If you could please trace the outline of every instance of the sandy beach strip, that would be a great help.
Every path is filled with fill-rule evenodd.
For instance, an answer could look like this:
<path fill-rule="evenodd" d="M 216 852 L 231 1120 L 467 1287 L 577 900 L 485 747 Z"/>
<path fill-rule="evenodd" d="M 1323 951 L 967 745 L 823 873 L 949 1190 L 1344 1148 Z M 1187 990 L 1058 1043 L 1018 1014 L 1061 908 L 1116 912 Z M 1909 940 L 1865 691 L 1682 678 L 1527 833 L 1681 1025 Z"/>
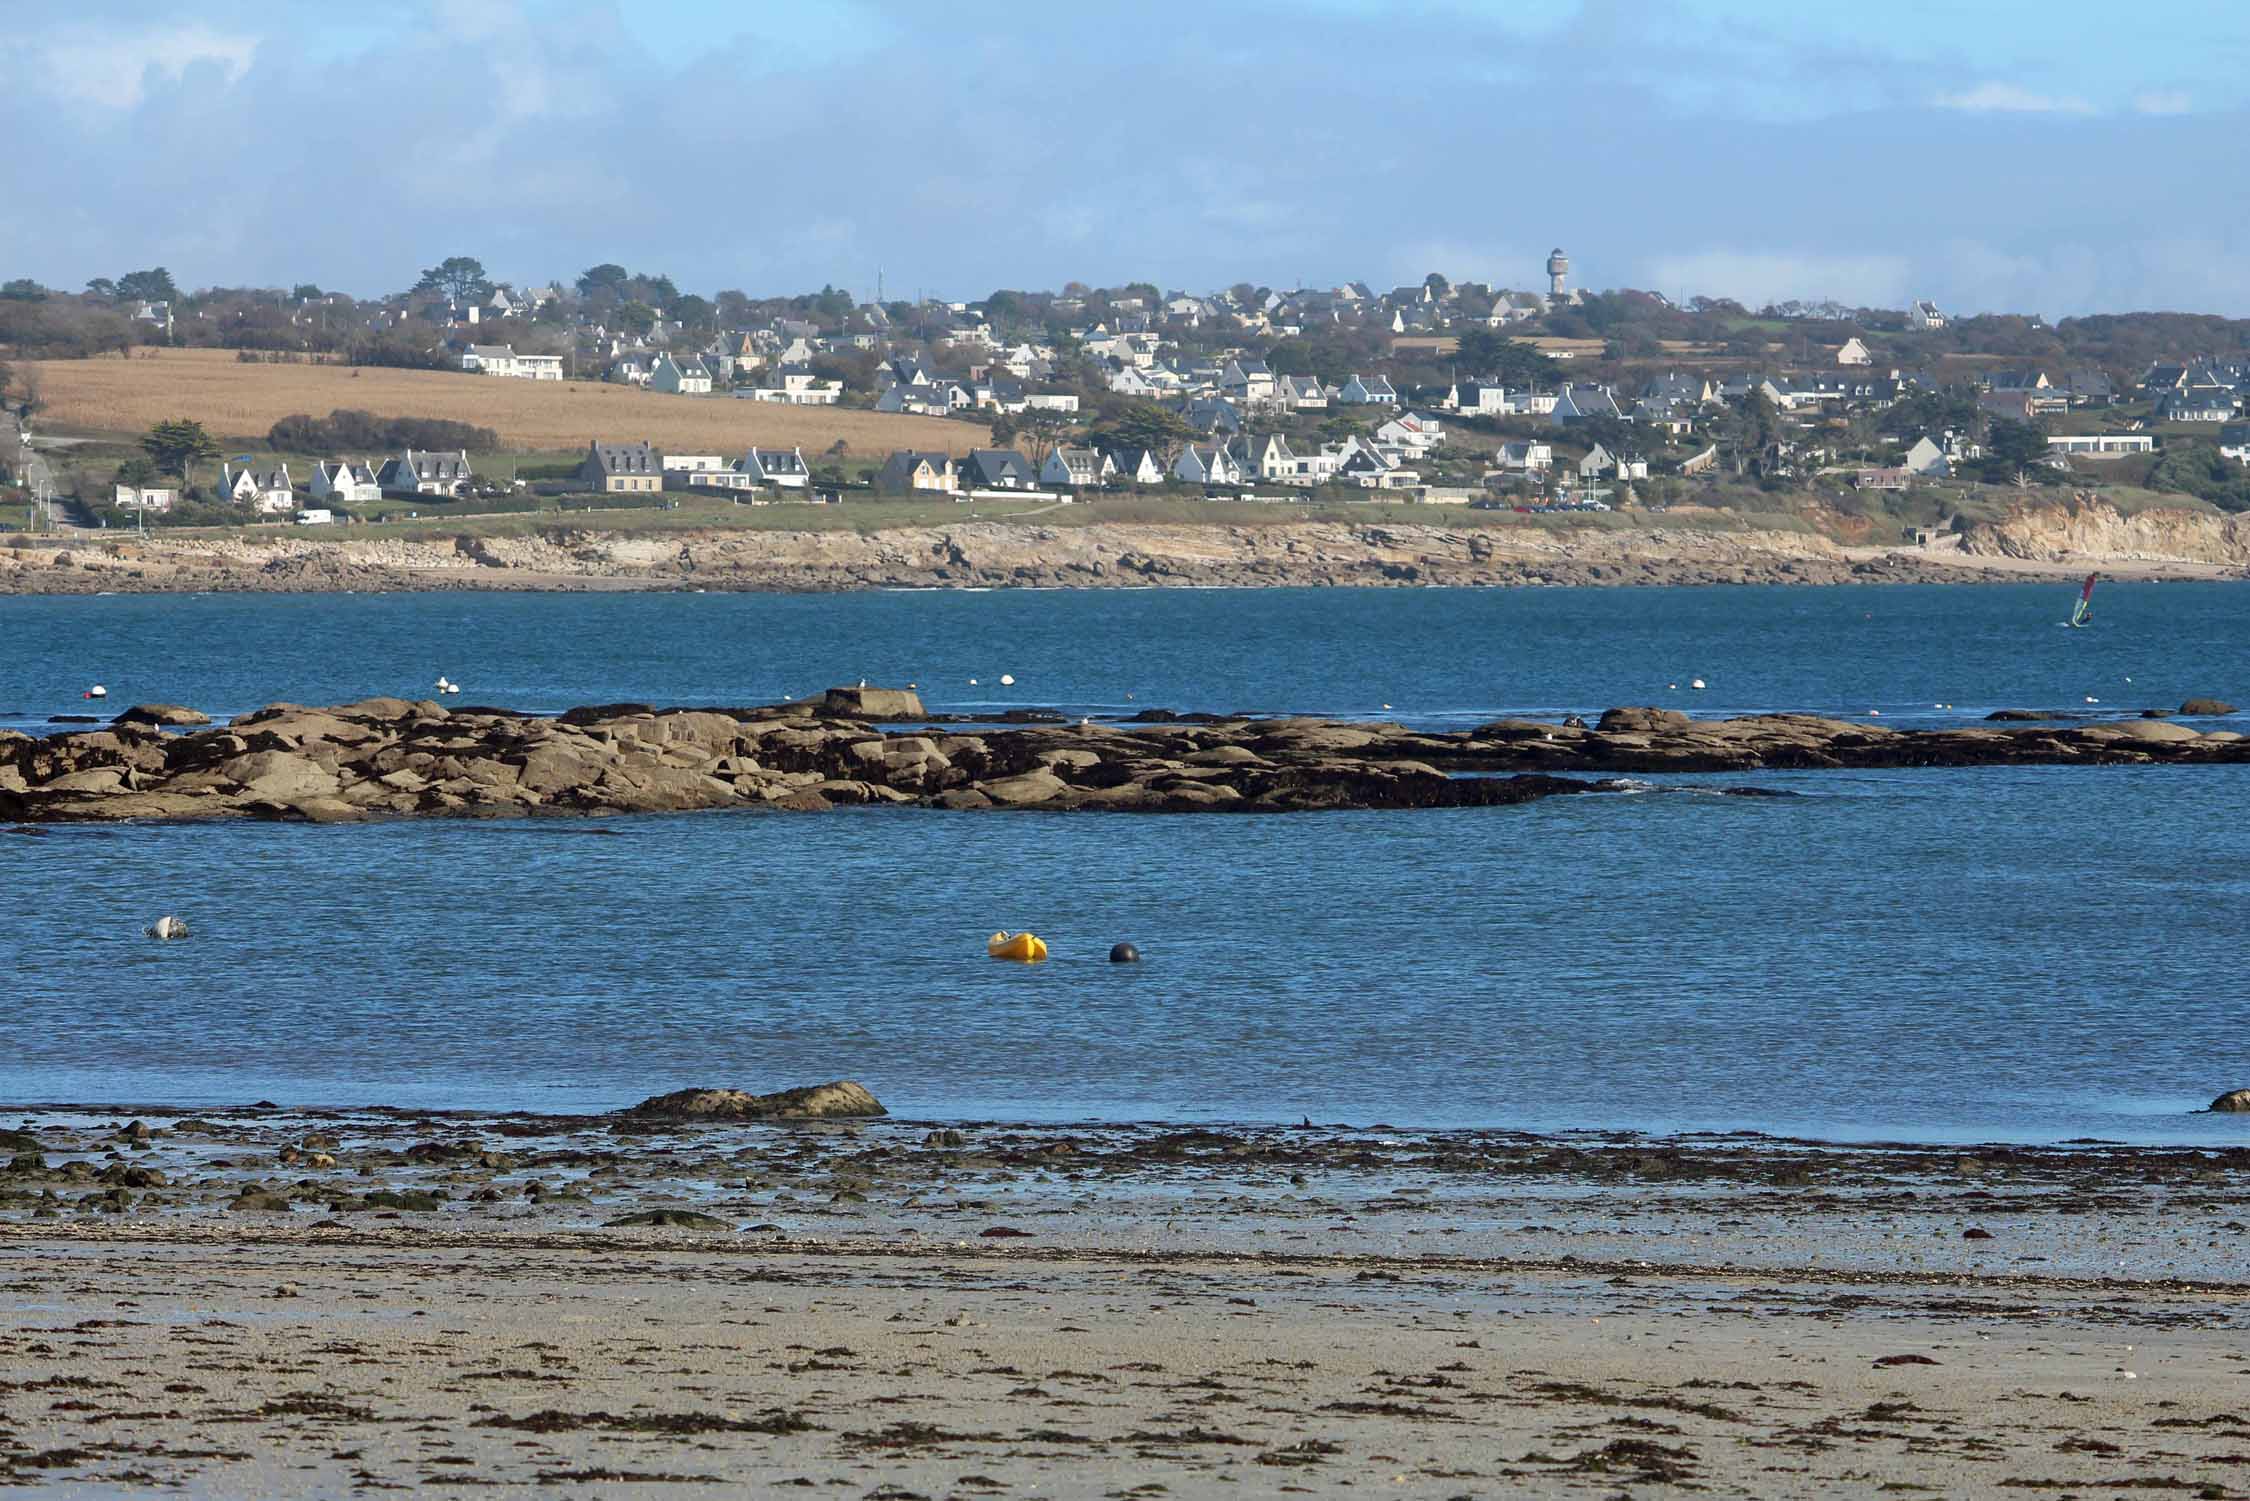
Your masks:
<path fill-rule="evenodd" d="M 1751 1496 L 2097 1494 L 2125 1489 L 2234 1497 L 2250 1459 L 2239 1291 L 2046 1293 L 2033 1299 L 1970 1276 L 1866 1286 L 1702 1274 L 1575 1275 L 1469 1262 L 1434 1268 L 1348 1256 L 1050 1255 L 993 1244 L 700 1250 L 681 1232 L 654 1231 L 567 1246 L 288 1236 L 12 1238 L 0 1242 L 8 1309 L 0 1334 L 0 1478 L 39 1493 L 88 1495 L 145 1486 L 229 1496 L 330 1496 L 400 1488 L 442 1497 L 505 1490 L 596 1495 L 1178 1496 L 1361 1492 L 1433 1497 L 1683 1491 Z"/>
<path fill-rule="evenodd" d="M 1698 1139 L 1349 1128 L 869 1124 L 640 1130 L 606 1117 L 424 1117 L 402 1112 L 151 1114 L 138 1123 L 82 1109 L 22 1112 L 0 1204 L 0 1484 L 63 1496 L 162 1488 L 225 1497 L 420 1494 L 1003 1496 L 1722 1494 L 1761 1496 L 2243 1494 L 2250 1475 L 2250 1287 L 2239 1275 L 2250 1185 L 2239 1148 L 1825 1146 L 1753 1137 Z"/>

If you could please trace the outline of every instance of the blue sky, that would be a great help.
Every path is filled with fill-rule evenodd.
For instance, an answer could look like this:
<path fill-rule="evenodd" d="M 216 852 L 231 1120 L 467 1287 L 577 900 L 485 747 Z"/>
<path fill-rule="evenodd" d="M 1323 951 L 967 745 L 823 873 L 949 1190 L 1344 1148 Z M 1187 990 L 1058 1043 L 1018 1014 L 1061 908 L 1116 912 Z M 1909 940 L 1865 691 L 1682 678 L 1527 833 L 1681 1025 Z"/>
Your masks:
<path fill-rule="evenodd" d="M 1581 283 L 1766 300 L 1793 297 L 2062 314 L 2159 308 L 2250 314 L 2250 198 L 2241 191 L 2250 4 L 2190 0 L 2144 14 L 2072 0 L 1894 0 L 1857 6 L 1738 0 L 1322 0 L 1049 5 L 875 0 L 201 0 L 79 0 L 20 17 L 0 58 L 0 121 L 13 145 L 1 162 L 0 273 L 66 286 L 160 262 L 188 285 L 317 283 L 364 295 L 395 289 L 447 254 L 471 254 L 509 280 L 567 279 L 598 260 L 669 273 L 685 288 L 773 293 L 820 286 L 973 298 L 998 287 L 1150 279 L 1169 287 L 1417 280 L 1425 271 L 1529 287 L 1548 248 L 1567 247 Z"/>

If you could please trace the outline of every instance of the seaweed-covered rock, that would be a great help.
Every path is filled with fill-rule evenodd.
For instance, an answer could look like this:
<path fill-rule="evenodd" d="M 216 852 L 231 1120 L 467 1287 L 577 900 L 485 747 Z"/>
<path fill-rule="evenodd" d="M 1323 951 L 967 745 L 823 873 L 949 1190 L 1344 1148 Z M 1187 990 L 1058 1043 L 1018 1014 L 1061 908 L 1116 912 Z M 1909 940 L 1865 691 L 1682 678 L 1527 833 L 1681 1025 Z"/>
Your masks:
<path fill-rule="evenodd" d="M 721 1120 L 761 1120 L 883 1117 L 889 1113 L 868 1090 L 856 1082 L 840 1080 L 818 1085 L 799 1087 L 762 1095 L 726 1088 L 686 1089 L 650 1098 L 623 1113 L 633 1119 Z"/>

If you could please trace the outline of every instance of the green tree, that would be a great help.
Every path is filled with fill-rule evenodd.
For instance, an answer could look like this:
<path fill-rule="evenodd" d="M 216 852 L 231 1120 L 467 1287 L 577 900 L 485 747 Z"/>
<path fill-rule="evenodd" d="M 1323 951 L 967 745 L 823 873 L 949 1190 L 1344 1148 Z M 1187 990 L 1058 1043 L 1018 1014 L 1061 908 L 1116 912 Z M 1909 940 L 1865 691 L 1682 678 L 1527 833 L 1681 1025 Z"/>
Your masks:
<path fill-rule="evenodd" d="M 299 302 L 312 301 L 321 298 L 324 294 L 317 284 L 307 283 L 295 286 L 292 292 L 292 297 Z"/>
<path fill-rule="evenodd" d="M 86 285 L 88 295 L 105 300 L 115 299 L 117 293 L 117 282 L 107 278 L 97 277 L 89 280 Z"/>
<path fill-rule="evenodd" d="M 486 278 L 485 269 L 477 258 L 465 256 L 452 256 L 423 271 L 413 290 L 442 292 L 454 303 L 480 302 L 491 294 L 494 285 Z"/>
<path fill-rule="evenodd" d="M 1454 358 L 1463 375 L 1494 378 L 1502 386 L 1520 387 L 1554 383 L 1561 379 L 1562 372 L 1556 362 L 1533 347 L 1488 329 L 1471 329 L 1460 335 Z"/>
<path fill-rule="evenodd" d="M 659 316 L 655 309 L 642 302 L 626 302 L 618 305 L 612 315 L 618 327 L 637 335 L 646 336 L 654 326 Z"/>
<path fill-rule="evenodd" d="M 603 263 L 590 268 L 580 275 L 576 284 L 581 295 L 591 297 L 603 292 L 618 296 L 624 284 L 632 278 L 624 266 L 614 263 Z"/>
<path fill-rule="evenodd" d="M 140 445 L 160 472 L 175 474 L 185 480 L 190 466 L 196 461 L 216 457 L 220 451 L 218 444 L 200 423 L 186 419 L 172 419 L 156 424 L 140 441 Z"/>
<path fill-rule="evenodd" d="M 176 301 L 180 295 L 168 270 L 162 266 L 130 272 L 118 278 L 115 284 L 115 295 L 122 300 L 151 301 Z"/>
<path fill-rule="evenodd" d="M 699 295 L 689 294 L 676 299 L 671 308 L 672 315 L 689 330 L 708 331 L 714 323 L 715 313 L 713 304 Z"/>
<path fill-rule="evenodd" d="M 1113 416 L 1096 425 L 1092 435 L 1113 447 L 1134 450 L 1146 448 L 1162 454 L 1174 444 L 1197 437 L 1195 430 L 1177 413 L 1149 402 L 1131 402 Z"/>
<path fill-rule="evenodd" d="M 122 485 L 143 486 L 153 485 L 161 473 L 152 459 L 144 455 L 134 455 L 121 462 L 114 475 L 114 483 Z"/>
<path fill-rule="evenodd" d="M 2015 483 L 2042 469 L 2049 452 L 2044 429 L 2037 423 L 1995 417 L 1985 441 L 1985 455 L 1981 465 L 1984 478 L 1993 483 Z"/>
<path fill-rule="evenodd" d="M 28 302 L 45 301 L 49 294 L 47 289 L 30 278 L 16 278 L 0 284 L 0 299 Z"/>

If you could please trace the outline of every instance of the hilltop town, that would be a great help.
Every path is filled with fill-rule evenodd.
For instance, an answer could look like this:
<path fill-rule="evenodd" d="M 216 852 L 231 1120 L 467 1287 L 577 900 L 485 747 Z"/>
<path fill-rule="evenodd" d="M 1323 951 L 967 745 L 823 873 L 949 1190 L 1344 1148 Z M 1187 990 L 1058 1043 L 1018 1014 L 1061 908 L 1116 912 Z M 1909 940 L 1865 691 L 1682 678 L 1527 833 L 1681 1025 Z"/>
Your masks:
<path fill-rule="evenodd" d="M 1806 508 L 1928 539 L 1992 512 L 1993 497 L 2064 491 L 2223 512 L 2250 508 L 2250 325 L 2188 315 L 1952 318 L 1928 300 L 1895 310 L 1580 290 L 1558 248 L 1526 291 L 1428 276 L 1415 285 L 1165 291 L 1152 284 L 996 292 L 979 301 L 857 299 L 834 288 L 786 298 L 684 294 L 667 277 L 596 265 L 567 285 L 495 283 L 473 257 L 449 257 L 399 294 L 365 302 L 317 288 L 179 290 L 161 267 L 62 293 L 20 279 L 0 285 L 0 403 L 19 432 L 0 434 L 0 526 L 74 528 L 326 525 L 577 508 L 677 508 L 684 500 L 741 503 L 1023 500 L 1058 504 L 1129 497 L 1450 505 L 1524 513 L 1684 510 L 1762 514 Z M 227 361 L 286 409 L 261 422 L 197 402 Z M 558 444 L 555 398 L 592 384 L 665 399 L 588 412 Z M 317 411 L 314 385 L 339 370 L 418 384 L 355 386 L 388 404 Z M 144 428 L 111 386 L 81 392 L 81 377 L 121 361 L 150 405 Z M 814 441 L 761 442 L 776 420 Z"/>

